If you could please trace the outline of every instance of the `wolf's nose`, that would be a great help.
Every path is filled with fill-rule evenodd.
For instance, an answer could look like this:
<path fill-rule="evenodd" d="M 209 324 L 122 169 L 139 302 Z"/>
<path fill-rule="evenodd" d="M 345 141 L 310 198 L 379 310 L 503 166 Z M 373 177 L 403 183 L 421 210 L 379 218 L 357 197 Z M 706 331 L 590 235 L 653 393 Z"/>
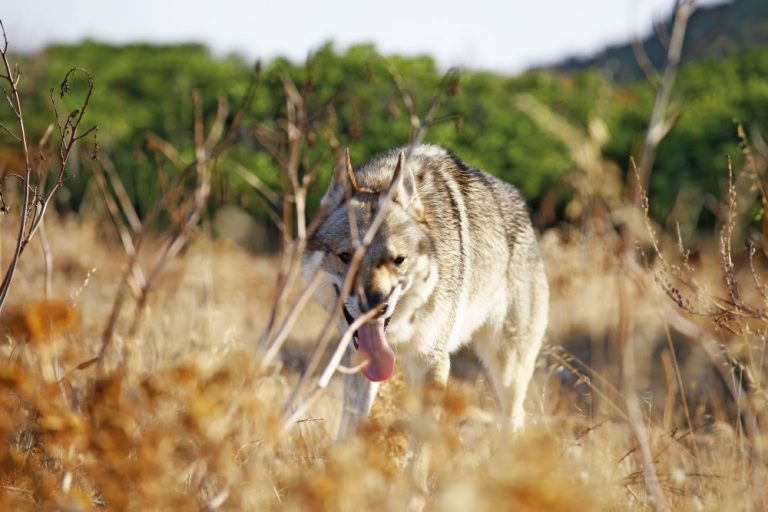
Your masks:
<path fill-rule="evenodd" d="M 388 303 L 383 303 L 373 304 L 369 302 L 363 309 L 365 313 L 366 312 L 371 311 L 369 310 L 378 308 L 379 310 L 378 314 L 376 316 L 378 317 L 383 316 L 386 312 L 388 308 Z"/>
<path fill-rule="evenodd" d="M 384 302 L 386 298 L 384 294 L 379 292 L 373 291 L 369 289 L 365 291 L 365 297 L 366 301 L 365 307 L 366 311 L 378 307 L 382 307 L 382 314 L 386 309 L 388 305 Z"/>

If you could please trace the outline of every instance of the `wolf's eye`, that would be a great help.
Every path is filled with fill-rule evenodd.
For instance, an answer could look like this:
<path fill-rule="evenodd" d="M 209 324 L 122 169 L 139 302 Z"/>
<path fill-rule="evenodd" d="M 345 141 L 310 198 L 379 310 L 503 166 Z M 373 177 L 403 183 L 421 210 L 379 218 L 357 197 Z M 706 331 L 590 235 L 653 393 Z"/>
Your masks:
<path fill-rule="evenodd" d="M 397 266 L 401 265 L 405 260 L 405 256 L 399 255 L 401 256 L 397 256 L 393 261 L 393 264 Z"/>
<path fill-rule="evenodd" d="M 338 254 L 337 253 L 338 258 L 343 262 L 341 263 L 348 264 L 351 260 L 352 256 L 350 252 L 345 251 Z"/>

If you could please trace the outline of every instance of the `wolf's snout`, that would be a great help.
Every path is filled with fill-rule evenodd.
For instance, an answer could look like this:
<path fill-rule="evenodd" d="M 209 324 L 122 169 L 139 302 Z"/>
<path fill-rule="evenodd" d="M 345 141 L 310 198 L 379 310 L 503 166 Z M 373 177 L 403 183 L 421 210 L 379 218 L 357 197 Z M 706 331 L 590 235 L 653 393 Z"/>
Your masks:
<path fill-rule="evenodd" d="M 387 300 L 387 296 L 382 292 L 366 288 L 365 291 L 365 302 L 362 309 L 366 311 L 376 308 L 381 307 L 382 314 L 387 309 L 388 305 L 385 301 Z"/>
<path fill-rule="evenodd" d="M 376 314 L 374 318 L 379 318 L 385 315 L 388 309 L 389 304 L 385 302 L 383 303 L 374 304 L 368 303 L 366 307 L 362 308 L 363 312 L 367 312 L 373 309 L 379 309 L 378 313 Z"/>

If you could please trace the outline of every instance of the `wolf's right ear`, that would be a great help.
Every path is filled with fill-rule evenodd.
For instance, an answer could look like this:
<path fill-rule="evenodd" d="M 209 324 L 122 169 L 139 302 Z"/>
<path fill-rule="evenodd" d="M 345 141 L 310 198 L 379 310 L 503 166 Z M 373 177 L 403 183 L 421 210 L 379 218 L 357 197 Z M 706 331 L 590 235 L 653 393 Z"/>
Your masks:
<path fill-rule="evenodd" d="M 418 218 L 423 212 L 423 206 L 418 193 L 416 179 L 410 166 L 406 165 L 406 159 L 404 153 L 401 151 L 398 156 L 398 161 L 395 169 L 390 187 L 395 187 L 393 200 L 398 203 L 404 208 L 413 211 Z"/>
<path fill-rule="evenodd" d="M 352 166 L 349 148 L 345 148 L 345 153 L 343 158 L 335 167 L 327 190 L 321 201 L 321 208 L 328 210 L 333 209 L 342 202 L 349 193 L 353 192 L 357 189 L 354 171 Z"/>

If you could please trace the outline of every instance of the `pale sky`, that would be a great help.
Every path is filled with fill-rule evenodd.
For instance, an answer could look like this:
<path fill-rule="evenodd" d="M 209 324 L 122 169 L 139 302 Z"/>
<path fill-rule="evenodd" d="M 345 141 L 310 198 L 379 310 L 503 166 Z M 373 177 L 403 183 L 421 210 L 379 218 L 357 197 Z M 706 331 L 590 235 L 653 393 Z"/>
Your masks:
<path fill-rule="evenodd" d="M 385 54 L 431 54 L 442 67 L 457 66 L 513 73 L 568 56 L 588 55 L 610 43 L 620 43 L 648 33 L 653 21 L 664 18 L 671 12 L 675 0 L 474 0 L 384 0 L 380 2 L 339 0 L 210 0 L 203 2 L 182 0 L 3 0 L 0 13 L 13 48 L 20 50 L 36 50 L 51 42 L 75 42 L 88 38 L 117 43 L 134 42 L 203 42 L 217 54 L 237 53 L 253 60 L 283 56 L 301 62 L 313 48 L 332 39 L 341 50 L 354 43 L 372 42 Z M 701 0 L 699 4 L 722 3 L 722 0 Z"/>

